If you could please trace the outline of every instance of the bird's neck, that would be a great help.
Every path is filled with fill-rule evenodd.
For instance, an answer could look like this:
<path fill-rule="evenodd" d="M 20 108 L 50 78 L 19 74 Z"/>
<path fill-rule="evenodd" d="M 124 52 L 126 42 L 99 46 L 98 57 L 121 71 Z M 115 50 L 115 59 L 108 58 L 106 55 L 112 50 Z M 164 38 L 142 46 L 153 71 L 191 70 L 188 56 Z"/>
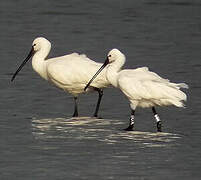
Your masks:
<path fill-rule="evenodd" d="M 43 78 L 47 80 L 48 80 L 47 76 L 46 67 L 46 57 L 48 56 L 50 49 L 46 48 L 42 48 L 44 49 L 41 49 L 35 53 L 32 59 L 32 66 L 35 71 Z"/>
<path fill-rule="evenodd" d="M 125 62 L 125 60 L 121 60 L 123 61 L 115 62 L 113 63 L 108 65 L 107 70 L 107 78 L 110 83 L 115 87 L 118 87 L 118 80 L 117 82 L 118 78 L 118 74 L 121 70 L 121 69 L 123 66 Z"/>
<path fill-rule="evenodd" d="M 108 66 L 107 71 L 107 80 L 115 87 L 117 87 L 117 81 L 118 71 L 114 71 L 113 68 L 114 67 Z"/>

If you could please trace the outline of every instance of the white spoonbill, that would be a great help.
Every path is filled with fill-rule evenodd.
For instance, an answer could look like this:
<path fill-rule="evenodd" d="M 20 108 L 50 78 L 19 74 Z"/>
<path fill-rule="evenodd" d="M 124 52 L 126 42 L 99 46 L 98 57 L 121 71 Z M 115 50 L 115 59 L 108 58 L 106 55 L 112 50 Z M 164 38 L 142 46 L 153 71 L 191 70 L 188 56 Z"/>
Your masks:
<path fill-rule="evenodd" d="M 41 77 L 67 92 L 68 92 L 74 96 L 74 112 L 73 117 L 78 117 L 77 99 L 79 94 L 84 93 L 84 88 L 91 78 L 95 73 L 102 65 L 101 63 L 97 63 L 91 60 L 85 55 L 81 55 L 74 53 L 68 55 L 47 59 L 49 53 L 51 48 L 51 43 L 46 39 L 42 37 L 38 37 L 33 41 L 31 50 L 27 57 L 19 67 L 12 77 L 11 81 L 13 81 L 15 77 L 22 68 L 32 56 L 32 67 Z M 99 96 L 94 115 L 97 118 L 99 107 L 103 93 L 102 88 L 107 87 L 109 84 L 105 76 L 105 72 L 103 72 L 92 85 L 89 89 L 89 91 L 97 91 L 99 94 Z"/>
<path fill-rule="evenodd" d="M 126 96 L 130 100 L 131 113 L 129 126 L 124 130 L 129 130 L 129 131 L 133 130 L 134 125 L 134 121 L 135 111 L 136 107 L 140 107 L 144 108 L 147 107 L 151 107 L 155 117 L 157 125 L 157 131 L 161 132 L 162 126 L 161 120 L 156 112 L 155 106 L 162 106 L 173 105 L 179 107 L 184 107 L 183 101 L 187 100 L 186 94 L 179 89 L 182 88 L 188 88 L 188 85 L 184 83 L 171 83 L 168 79 L 164 79 L 155 73 L 150 71 L 147 67 L 142 67 L 142 68 L 121 70 L 121 68 L 124 64 L 126 59 L 123 53 L 122 53 L 117 49 L 112 49 L 109 53 L 105 62 L 102 66 L 92 78 L 84 89 L 86 90 L 92 82 L 105 67 L 106 71 L 106 76 L 108 80 L 114 87 L 119 87 Z"/>

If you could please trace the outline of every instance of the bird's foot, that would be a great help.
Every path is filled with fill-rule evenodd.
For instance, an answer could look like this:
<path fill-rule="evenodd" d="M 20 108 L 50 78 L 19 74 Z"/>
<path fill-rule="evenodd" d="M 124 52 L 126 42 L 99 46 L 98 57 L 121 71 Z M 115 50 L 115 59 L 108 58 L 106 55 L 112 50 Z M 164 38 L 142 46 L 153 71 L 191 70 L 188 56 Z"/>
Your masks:
<path fill-rule="evenodd" d="M 127 131 L 133 131 L 133 129 L 134 125 L 129 125 L 128 127 L 123 130 Z"/>
<path fill-rule="evenodd" d="M 71 116 L 74 117 L 78 117 L 78 113 L 77 112 L 73 112 L 75 113 Z"/>
<path fill-rule="evenodd" d="M 161 121 L 158 121 L 157 124 L 157 132 L 162 132 L 162 125 Z"/>
<path fill-rule="evenodd" d="M 92 118 L 99 119 L 103 119 L 101 116 L 93 115 Z"/>

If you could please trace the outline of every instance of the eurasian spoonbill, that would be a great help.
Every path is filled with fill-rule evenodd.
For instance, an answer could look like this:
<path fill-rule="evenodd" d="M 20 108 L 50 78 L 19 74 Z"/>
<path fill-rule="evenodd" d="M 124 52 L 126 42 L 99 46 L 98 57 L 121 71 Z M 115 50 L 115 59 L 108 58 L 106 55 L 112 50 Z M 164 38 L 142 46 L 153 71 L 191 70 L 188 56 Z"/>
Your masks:
<path fill-rule="evenodd" d="M 117 49 L 112 49 L 109 53 L 106 60 L 100 69 L 96 73 L 89 82 L 85 88 L 85 91 L 92 82 L 104 68 L 107 69 L 106 76 L 108 80 L 114 87 L 119 87 L 126 96 L 130 100 L 131 113 L 129 125 L 125 130 L 129 130 L 129 131 L 133 130 L 134 125 L 134 121 L 135 111 L 136 107 L 140 107 L 144 108 L 147 107 L 151 107 L 157 124 L 157 131 L 161 132 L 162 124 L 160 118 L 156 111 L 155 106 L 162 106 L 173 105 L 179 107 L 184 107 L 183 101 L 187 100 L 186 94 L 179 89 L 182 88 L 188 88 L 188 85 L 184 83 L 173 83 L 168 80 L 161 77 L 155 73 L 150 71 L 147 67 L 143 67 L 135 69 L 131 69 L 121 70 L 121 69 L 124 64 L 126 59 L 124 54 Z"/>
<path fill-rule="evenodd" d="M 11 81 L 13 81 L 15 77 L 22 68 L 32 56 L 32 67 L 41 77 L 67 92 L 68 92 L 74 96 L 74 110 L 73 117 L 78 117 L 77 99 L 79 94 L 84 93 L 84 88 L 89 81 L 92 76 L 102 65 L 101 63 L 97 63 L 93 61 L 83 54 L 73 53 L 68 55 L 47 59 L 47 57 L 51 49 L 51 43 L 46 39 L 42 37 L 38 37 L 33 41 L 31 50 L 27 57 L 22 63 L 12 77 Z M 98 116 L 99 107 L 103 93 L 102 88 L 107 87 L 109 84 L 105 76 L 105 71 L 99 77 L 92 85 L 89 89 L 89 91 L 96 91 L 99 93 L 99 97 L 97 103 L 94 115 L 94 118 Z"/>

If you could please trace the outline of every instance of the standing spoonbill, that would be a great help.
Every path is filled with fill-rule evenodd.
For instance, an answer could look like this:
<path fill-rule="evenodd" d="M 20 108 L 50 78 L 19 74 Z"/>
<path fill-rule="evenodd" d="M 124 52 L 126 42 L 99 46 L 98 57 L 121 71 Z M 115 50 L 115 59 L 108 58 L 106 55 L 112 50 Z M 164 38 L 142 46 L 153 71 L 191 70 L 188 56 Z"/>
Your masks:
<path fill-rule="evenodd" d="M 85 88 L 85 91 L 92 82 L 105 67 L 106 71 L 106 76 L 108 80 L 114 87 L 119 87 L 126 96 L 130 100 L 131 113 L 129 125 L 125 130 L 132 131 L 134 126 L 134 121 L 135 111 L 136 107 L 140 107 L 144 108 L 147 107 L 151 107 L 156 121 L 157 127 L 157 131 L 160 132 L 162 131 L 162 124 L 159 116 L 156 111 L 155 106 L 162 106 L 173 105 L 179 107 L 184 107 L 183 101 L 186 101 L 187 98 L 185 93 L 180 90 L 180 88 L 188 88 L 188 85 L 184 83 L 171 83 L 168 79 L 164 79 L 155 73 L 150 71 L 147 67 L 142 67 L 142 68 L 121 70 L 121 68 L 124 64 L 126 59 L 123 53 L 122 53 L 117 49 L 112 49 L 109 53 L 106 60 L 100 69 L 96 73 L 89 82 Z"/>
<path fill-rule="evenodd" d="M 79 94 L 84 93 L 84 88 L 89 81 L 92 76 L 102 65 L 101 63 L 97 63 L 91 60 L 85 55 L 81 55 L 74 53 L 68 55 L 47 59 L 49 53 L 51 48 L 51 43 L 46 39 L 42 37 L 38 37 L 33 41 L 31 50 L 26 59 L 22 63 L 12 77 L 11 81 L 13 81 L 16 76 L 30 58 L 32 57 L 32 67 L 41 77 L 67 92 L 68 92 L 74 96 L 74 110 L 73 117 L 78 117 L 78 110 L 77 99 Z M 106 78 L 104 71 L 95 82 L 90 86 L 89 91 L 97 91 L 99 95 L 94 115 L 94 117 L 98 117 L 98 113 L 99 107 L 103 93 L 102 88 L 107 87 L 109 83 Z"/>

